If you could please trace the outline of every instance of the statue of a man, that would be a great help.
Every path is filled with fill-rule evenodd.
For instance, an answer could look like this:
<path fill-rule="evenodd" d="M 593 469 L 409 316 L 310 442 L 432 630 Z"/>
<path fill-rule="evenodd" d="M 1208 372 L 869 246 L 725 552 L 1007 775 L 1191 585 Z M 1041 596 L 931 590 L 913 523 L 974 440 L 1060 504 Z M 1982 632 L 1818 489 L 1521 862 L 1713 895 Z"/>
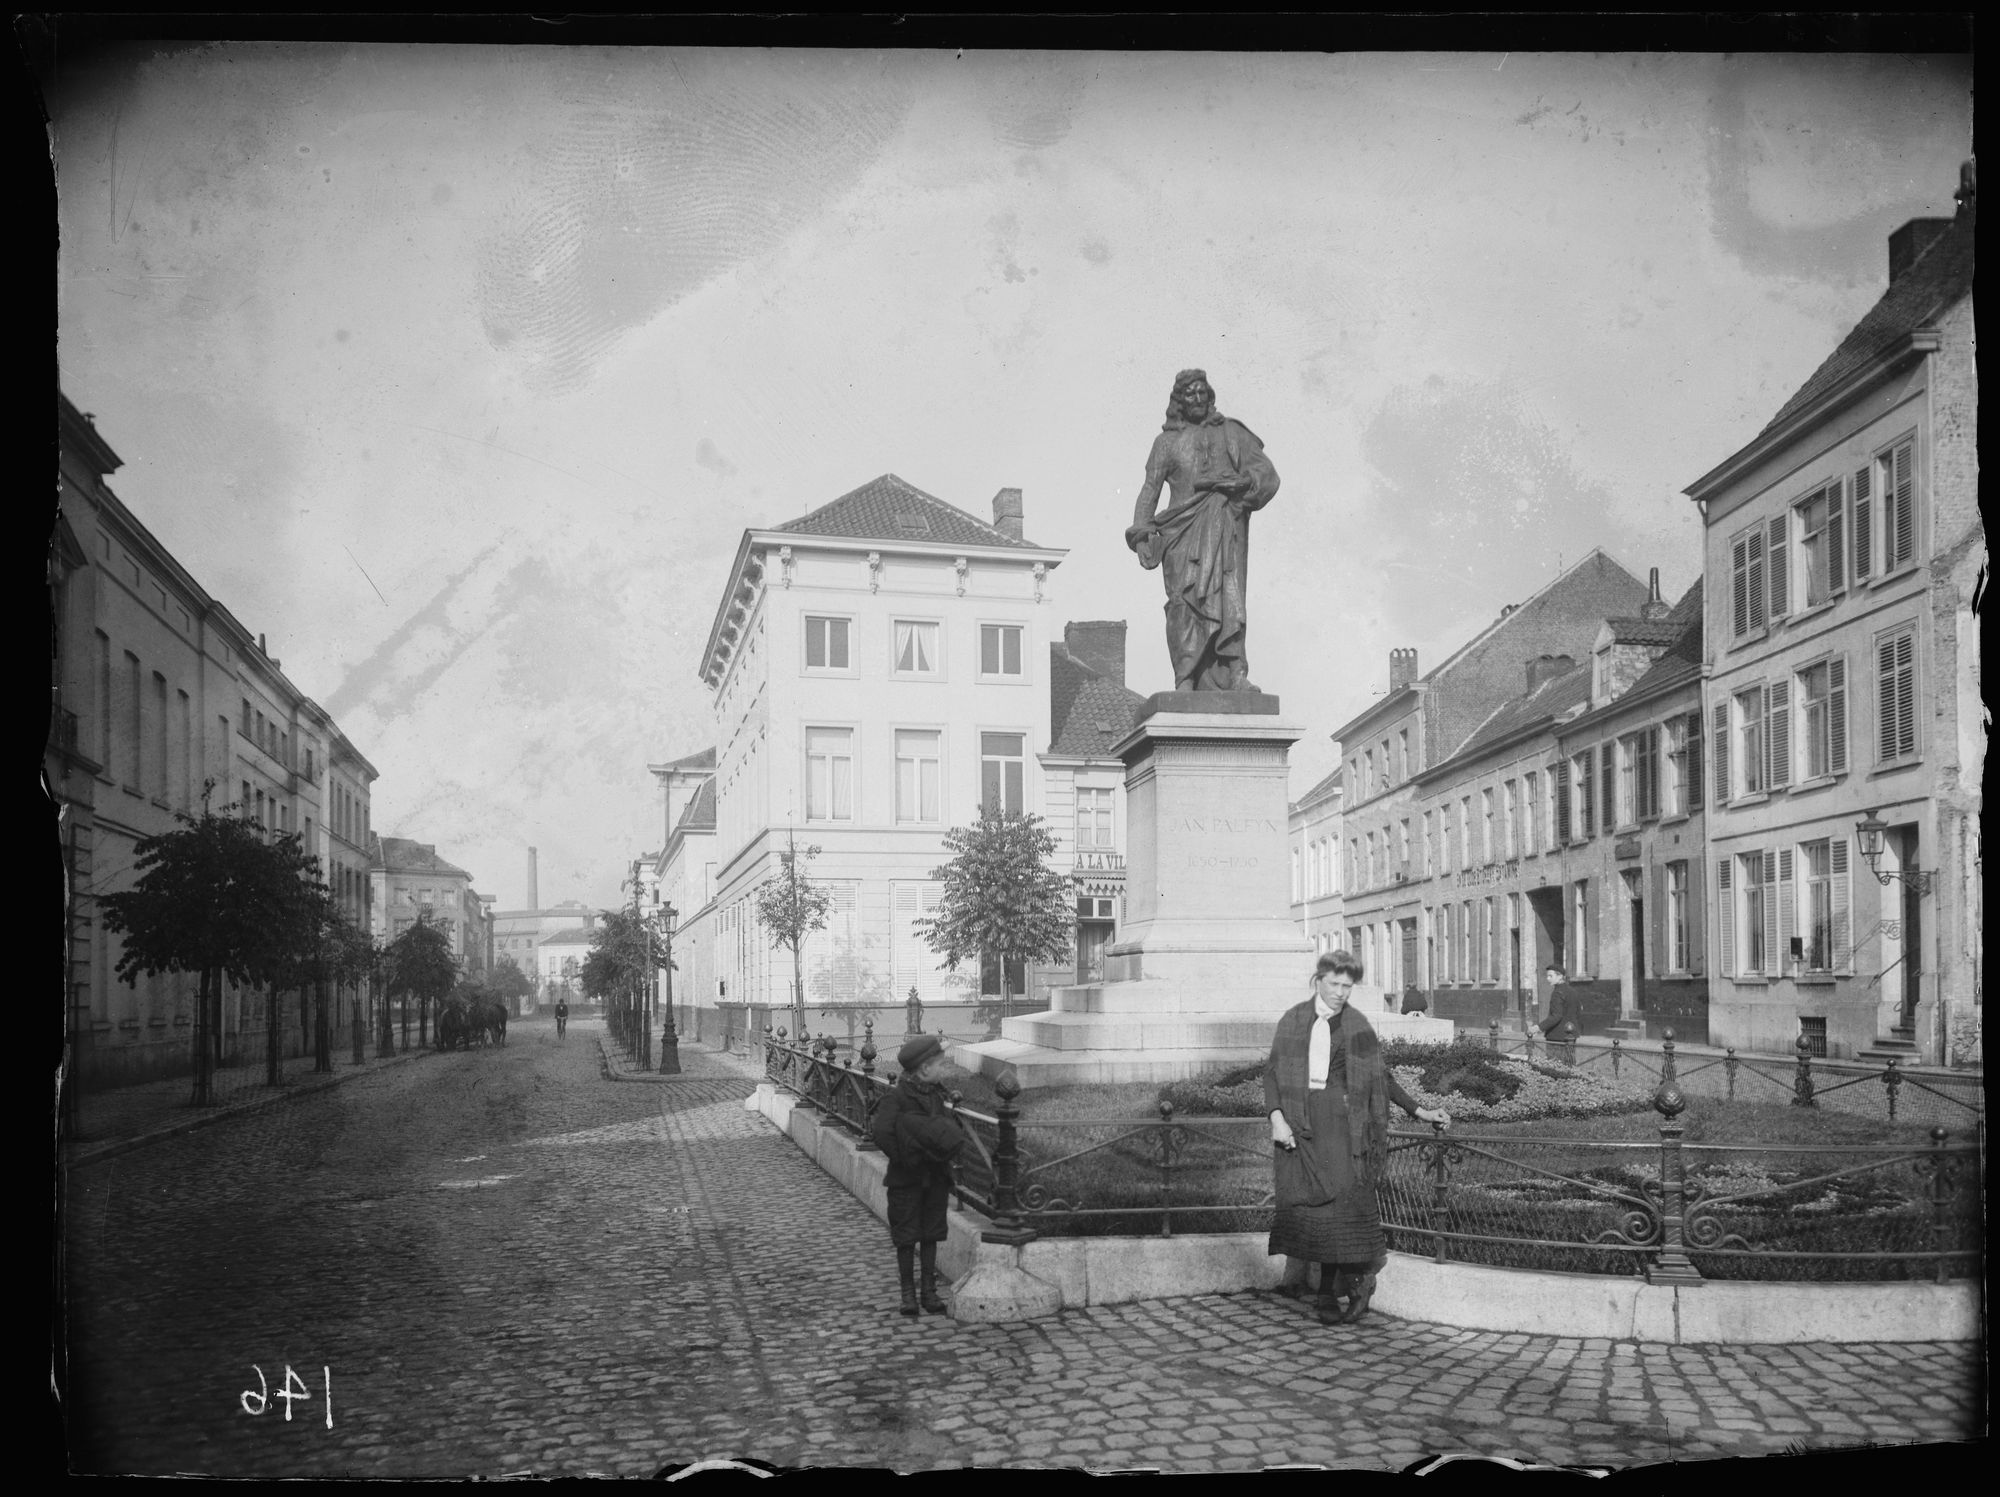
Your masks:
<path fill-rule="evenodd" d="M 1257 438 L 1246 426 L 1215 411 L 1214 393 L 1203 370 L 1190 369 L 1176 375 L 1163 429 L 1152 445 L 1127 542 L 1147 570 L 1162 569 L 1167 593 L 1166 626 L 1177 691 L 1257 691 L 1248 678 L 1245 652 L 1248 518 L 1276 495 L 1280 479 Z M 1170 487 L 1169 506 L 1155 514 L 1162 485 Z"/>

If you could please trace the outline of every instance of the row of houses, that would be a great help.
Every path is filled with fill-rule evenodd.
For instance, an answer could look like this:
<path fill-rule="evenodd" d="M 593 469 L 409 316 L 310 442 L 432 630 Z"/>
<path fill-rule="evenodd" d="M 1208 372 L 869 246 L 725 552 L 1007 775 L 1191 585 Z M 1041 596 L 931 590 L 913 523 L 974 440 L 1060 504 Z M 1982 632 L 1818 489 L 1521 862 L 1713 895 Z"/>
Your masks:
<path fill-rule="evenodd" d="M 129 985 L 115 976 L 122 943 L 99 920 L 95 897 L 131 886 L 140 841 L 175 829 L 177 816 L 230 806 L 274 835 L 298 834 L 349 919 L 383 937 L 423 913 L 449 929 L 459 958 L 471 976 L 491 966 L 490 915 L 467 875 L 436 858 L 434 848 L 376 835 L 370 804 L 378 772 L 327 711 L 288 679 L 262 634 L 254 634 L 205 589 L 114 492 L 107 479 L 123 464 L 86 414 L 58 391 L 59 500 L 48 557 L 51 606 L 51 716 L 43 763 L 44 784 L 55 809 L 66 884 L 63 983 L 79 1081 L 113 1085 L 187 1070 L 197 983 L 188 975 L 161 974 Z M 223 1001 L 223 1057 L 263 1051 L 265 1005 L 248 989 L 230 988 Z M 295 1025 L 280 1036 L 285 1054 L 299 1054 L 308 1037 Z"/>
<path fill-rule="evenodd" d="M 1387 693 L 1340 727 L 1341 765 L 1292 812 L 1294 909 L 1319 944 L 1352 946 L 1385 985 L 1464 1023 L 1527 1024 L 1546 1011 L 1553 966 L 1586 1032 L 1676 1034 L 1741 1048 L 1934 1061 L 1977 1059 L 1981 992 L 1979 794 L 1984 748 L 1974 609 L 1986 562 L 1977 498 L 1972 296 L 1975 202 L 1968 172 L 1955 220 L 1914 220 L 1889 239 L 1889 290 L 1756 438 L 1686 488 L 1703 521 L 1702 578 L 1673 605 L 1598 552 L 1501 617 L 1426 675 L 1410 650 L 1391 652 Z"/>

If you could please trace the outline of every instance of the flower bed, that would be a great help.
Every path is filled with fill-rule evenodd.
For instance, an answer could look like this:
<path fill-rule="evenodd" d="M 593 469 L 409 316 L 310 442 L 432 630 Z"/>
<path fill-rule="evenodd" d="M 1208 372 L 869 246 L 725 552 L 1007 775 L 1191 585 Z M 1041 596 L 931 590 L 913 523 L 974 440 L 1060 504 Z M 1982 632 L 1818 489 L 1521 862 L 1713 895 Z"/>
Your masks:
<path fill-rule="evenodd" d="M 1423 1106 L 1445 1108 L 1455 1121 L 1512 1122 L 1549 1118 L 1588 1118 L 1643 1112 L 1649 1109 L 1652 1086 L 1641 1076 L 1618 1078 L 1548 1060 L 1498 1054 L 1481 1041 L 1463 1038 L 1449 1044 L 1391 1041 L 1384 1045 L 1384 1059 L 1407 1092 Z M 1266 1109 L 1262 1081 L 1264 1067 L 1259 1063 L 1210 1078 L 1170 1083 L 1161 1089 L 1161 1098 L 1185 1116 L 1264 1116 Z"/>

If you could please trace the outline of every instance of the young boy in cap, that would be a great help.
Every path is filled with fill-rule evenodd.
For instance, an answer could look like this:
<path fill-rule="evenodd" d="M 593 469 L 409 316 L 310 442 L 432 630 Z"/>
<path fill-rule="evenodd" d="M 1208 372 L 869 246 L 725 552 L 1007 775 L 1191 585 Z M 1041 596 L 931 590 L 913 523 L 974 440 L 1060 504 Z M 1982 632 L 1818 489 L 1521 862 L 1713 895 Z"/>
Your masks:
<path fill-rule="evenodd" d="M 889 1161 L 885 1178 L 890 1233 L 897 1252 L 902 1314 L 943 1313 L 947 1308 L 936 1287 L 936 1250 L 947 1233 L 946 1210 L 952 1179 L 950 1164 L 967 1144 L 958 1124 L 949 1117 L 941 1079 L 948 1067 L 941 1037 L 921 1033 L 908 1039 L 897 1054 L 901 1078 L 878 1104 L 871 1122 L 871 1137 Z M 921 1255 L 921 1296 L 915 1280 L 916 1259 Z"/>

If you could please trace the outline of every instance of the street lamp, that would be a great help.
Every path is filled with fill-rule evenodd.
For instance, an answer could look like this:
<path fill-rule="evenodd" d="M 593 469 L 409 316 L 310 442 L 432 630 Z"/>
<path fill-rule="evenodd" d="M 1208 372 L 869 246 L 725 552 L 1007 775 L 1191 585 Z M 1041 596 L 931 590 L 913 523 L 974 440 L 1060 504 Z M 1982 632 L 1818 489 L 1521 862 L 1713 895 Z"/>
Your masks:
<path fill-rule="evenodd" d="M 672 975 L 674 968 L 672 957 L 672 944 L 678 912 L 670 902 L 662 902 L 655 913 L 663 946 L 663 959 L 658 970 L 665 989 L 661 1005 L 663 1021 L 659 1075 L 680 1075 L 673 1001 Z"/>
<path fill-rule="evenodd" d="M 1871 812 L 1855 825 L 1861 855 L 1880 884 L 1885 887 L 1893 880 L 1901 880 L 1921 898 L 1930 891 L 1934 873 L 1926 870 L 1883 872 L 1878 865 L 1885 846 L 1885 835 L 1889 827 Z"/>

